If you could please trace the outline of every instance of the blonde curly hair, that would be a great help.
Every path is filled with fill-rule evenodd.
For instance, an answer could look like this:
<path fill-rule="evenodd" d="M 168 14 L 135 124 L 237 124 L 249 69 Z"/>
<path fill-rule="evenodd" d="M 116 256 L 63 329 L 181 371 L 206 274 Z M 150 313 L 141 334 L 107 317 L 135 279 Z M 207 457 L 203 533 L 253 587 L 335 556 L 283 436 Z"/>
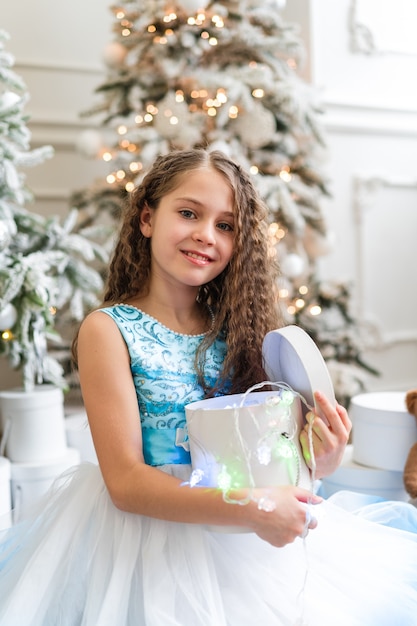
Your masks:
<path fill-rule="evenodd" d="M 176 188 L 188 173 L 199 168 L 211 168 L 222 175 L 233 191 L 235 220 L 233 252 L 230 262 L 222 273 L 210 282 L 201 286 L 198 297 L 199 302 L 212 308 L 215 315 L 214 324 L 203 340 L 196 358 L 196 366 L 200 382 L 209 396 L 226 384 L 230 393 L 244 392 L 251 385 L 264 380 L 265 374 L 262 365 L 262 342 L 266 332 L 280 326 L 276 292 L 276 279 L 277 269 L 268 251 L 266 208 L 259 196 L 248 174 L 237 164 L 220 151 L 209 151 L 202 149 L 175 151 L 159 157 L 131 196 L 123 217 L 118 240 L 110 266 L 104 296 L 106 305 L 124 302 L 130 298 L 147 294 L 151 268 L 150 239 L 141 234 L 140 221 L 142 210 L 146 205 L 150 208 L 157 209 L 161 199 Z M 203 377 L 205 351 L 218 336 L 223 336 L 228 347 L 220 379 L 214 389 L 207 389 Z"/>

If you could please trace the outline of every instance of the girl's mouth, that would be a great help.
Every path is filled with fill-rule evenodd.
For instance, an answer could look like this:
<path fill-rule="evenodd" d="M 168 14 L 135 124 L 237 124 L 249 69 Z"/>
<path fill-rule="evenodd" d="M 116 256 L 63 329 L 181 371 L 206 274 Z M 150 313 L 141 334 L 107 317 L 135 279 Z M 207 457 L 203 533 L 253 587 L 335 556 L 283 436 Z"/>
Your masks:
<path fill-rule="evenodd" d="M 186 251 L 182 251 L 182 252 L 186 257 L 194 260 L 200 263 L 206 264 L 211 262 L 212 260 L 211 258 L 206 255 L 201 254 L 194 252 Z"/>

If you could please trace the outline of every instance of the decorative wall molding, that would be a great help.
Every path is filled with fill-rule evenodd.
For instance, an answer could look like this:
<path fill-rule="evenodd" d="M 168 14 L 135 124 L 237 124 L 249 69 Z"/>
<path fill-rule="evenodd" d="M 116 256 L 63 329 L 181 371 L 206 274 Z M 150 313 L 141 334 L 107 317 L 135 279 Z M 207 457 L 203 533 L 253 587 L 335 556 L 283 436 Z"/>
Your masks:
<path fill-rule="evenodd" d="M 35 189 L 32 188 L 32 192 L 37 202 L 63 202 L 68 203 L 68 202 L 72 193 L 67 189 L 37 188 Z"/>
<path fill-rule="evenodd" d="M 350 8 L 349 22 L 351 50 L 355 53 L 361 53 L 366 55 L 389 54 L 408 56 L 417 56 L 417 41 L 415 35 L 416 4 L 414 0 L 378 0 L 378 7 L 375 0 L 352 0 Z"/>
<path fill-rule="evenodd" d="M 368 106 L 359 104 L 342 102 L 337 102 L 333 100 L 324 100 L 323 105 L 324 110 L 323 121 L 323 125 L 330 131 L 338 132 L 359 133 L 362 135 L 373 135 L 378 134 L 389 135 L 393 135 L 397 137 L 417 137 L 417 110 L 402 108 Z"/>
<path fill-rule="evenodd" d="M 372 243 L 366 236 L 365 229 L 365 221 L 370 211 L 374 209 L 378 209 L 377 200 L 378 193 L 385 190 L 404 191 L 415 191 L 417 200 L 417 174 L 415 179 L 401 179 L 391 178 L 379 175 L 365 177 L 361 176 L 354 177 L 354 192 L 353 203 L 357 232 L 356 277 L 358 310 L 358 314 L 361 319 L 368 321 L 374 326 L 379 336 L 379 342 L 372 348 L 382 350 L 400 344 L 417 342 L 417 328 L 406 328 L 402 327 L 388 330 L 383 327 L 380 316 L 366 308 L 366 279 L 370 277 L 366 275 L 366 266 L 365 259 L 367 247 Z M 392 262 L 395 262 L 395 254 L 390 241 L 381 242 L 386 246 L 387 252 L 392 258 Z M 409 275 L 406 268 L 399 267 L 398 275 L 406 281 Z M 396 293 L 390 292 L 390 285 L 384 285 L 387 298 L 396 298 Z M 393 208 L 393 231 L 395 231 L 395 220 L 399 220 L 398 211 Z M 408 289 L 404 288 L 401 292 L 401 285 L 395 285 L 401 294 L 405 294 Z M 376 275 L 383 270 L 377 266 L 374 267 Z M 407 304 L 399 300 L 399 306 Z M 410 260 L 408 253 L 406 258 Z"/>
<path fill-rule="evenodd" d="M 50 144 L 54 146 L 55 150 L 67 152 L 76 152 L 77 148 L 76 144 L 79 136 L 82 131 L 88 129 L 95 129 L 100 130 L 100 127 L 96 124 L 89 123 L 85 120 L 64 119 L 64 118 L 52 120 L 41 119 L 38 117 L 33 117 L 29 120 L 28 127 L 32 133 L 31 142 L 31 147 L 35 148 L 46 144 Z"/>
<path fill-rule="evenodd" d="M 83 74 L 100 77 L 104 75 L 105 71 L 104 66 L 83 65 L 69 64 L 62 63 L 62 61 L 58 62 L 42 59 L 26 59 L 18 58 L 14 66 L 14 70 L 18 73 L 29 70 L 31 71 L 56 72 L 74 74 Z"/>
<path fill-rule="evenodd" d="M 397 137 L 417 137 L 417 111 L 403 109 L 381 108 L 350 104 L 343 104 L 332 101 L 324 102 L 324 113 L 321 121 L 324 127 L 331 132 L 346 133 L 357 133 L 363 135 L 391 135 Z M 81 118 L 77 119 L 61 116 L 51 117 L 45 117 L 35 114 L 29 119 L 29 127 L 33 135 L 32 145 L 42 145 L 46 143 L 53 143 L 58 149 L 73 150 L 78 134 L 88 128 L 101 129 L 100 125 L 91 118 Z"/>

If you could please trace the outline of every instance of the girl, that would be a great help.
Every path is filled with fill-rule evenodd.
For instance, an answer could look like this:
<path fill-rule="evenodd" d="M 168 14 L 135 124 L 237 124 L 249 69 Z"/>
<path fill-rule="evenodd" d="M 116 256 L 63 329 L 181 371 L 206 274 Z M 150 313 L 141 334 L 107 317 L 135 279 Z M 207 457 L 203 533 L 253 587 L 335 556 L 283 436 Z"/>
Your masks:
<path fill-rule="evenodd" d="M 242 505 L 228 503 L 219 490 L 190 487 L 190 458 L 184 443 L 185 405 L 204 397 L 245 391 L 252 385 L 266 379 L 262 366 L 262 340 L 266 333 L 279 325 L 274 294 L 275 275 L 267 249 L 266 212 L 249 177 L 222 153 L 194 149 L 161 156 L 130 198 L 110 268 L 104 307 L 90 314 L 82 324 L 74 347 L 84 401 L 100 467 L 87 464 L 64 476 L 42 504 L 37 516 L 13 528 L 5 537 L 0 582 L 0 626 L 225 626 L 323 624 L 350 625 L 412 624 L 417 606 L 417 593 L 413 585 L 417 567 L 417 547 L 414 535 L 363 520 L 363 507 L 355 516 L 297 486 L 235 491 L 231 496 Z M 352 425 L 342 406 L 333 406 L 318 390 L 314 396 L 325 420 L 315 416 L 312 431 L 307 423 L 299 438 L 306 458 L 312 436 L 317 478 L 333 471 L 340 462 Z M 366 515 L 381 515 L 377 505 L 366 508 Z M 413 508 L 407 507 L 411 525 L 417 529 Z M 209 531 L 208 526 L 224 527 L 224 533 Z M 270 507 L 259 506 L 266 494 Z M 228 526 L 252 532 L 235 533 Z"/>

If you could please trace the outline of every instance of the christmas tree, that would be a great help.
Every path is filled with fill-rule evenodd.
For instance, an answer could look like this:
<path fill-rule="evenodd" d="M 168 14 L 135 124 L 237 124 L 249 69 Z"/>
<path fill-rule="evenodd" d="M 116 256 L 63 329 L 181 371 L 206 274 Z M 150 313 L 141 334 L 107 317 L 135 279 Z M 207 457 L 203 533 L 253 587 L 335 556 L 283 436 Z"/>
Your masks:
<path fill-rule="evenodd" d="M 32 195 L 25 185 L 25 177 L 20 168 L 37 165 L 54 154 L 50 146 L 30 150 L 30 135 L 23 110 L 29 98 L 25 84 L 13 70 L 14 58 L 4 47 L 9 35 L 0 30 L 0 354 L 6 356 L 13 368 L 22 370 L 23 386 L 26 391 L 31 390 L 37 383 L 50 382 L 65 388 L 66 383 L 60 362 L 48 353 L 48 340 L 59 342 L 61 338 L 55 327 L 55 313 L 66 308 L 74 319 L 80 319 L 87 308 L 96 304 L 98 292 L 103 288 L 100 274 L 90 265 L 97 256 L 103 262 L 107 259 L 102 248 L 93 241 L 94 230 L 74 232 L 78 212 L 73 209 L 62 223 L 56 218 L 48 218 L 29 211 L 24 206 L 32 200 Z"/>
<path fill-rule="evenodd" d="M 269 208 L 271 254 L 277 254 L 282 273 L 279 286 L 280 297 L 286 322 L 298 324 L 308 331 L 322 351 L 333 374 L 338 398 L 344 402 L 362 387 L 367 365 L 362 361 L 357 324 L 349 312 L 349 287 L 341 283 L 323 284 L 317 276 L 317 258 L 329 251 L 330 240 L 320 202 L 327 191 L 327 183 L 319 167 L 325 144 L 315 92 L 299 76 L 296 69 L 302 61 L 304 51 L 295 26 L 282 22 L 277 0 L 125 0 L 114 6 L 114 39 L 104 51 L 108 71 L 106 81 L 96 89 L 101 96 L 100 104 L 86 114 L 100 116 L 104 131 L 99 135 L 89 132 L 80 137 L 80 148 L 87 155 L 98 154 L 110 164 L 108 179 L 74 194 L 74 202 L 83 213 L 85 225 L 102 218 L 103 212 L 117 219 L 126 196 L 141 179 L 157 155 L 173 149 L 201 146 L 224 151 L 252 173 L 256 185 Z"/>

